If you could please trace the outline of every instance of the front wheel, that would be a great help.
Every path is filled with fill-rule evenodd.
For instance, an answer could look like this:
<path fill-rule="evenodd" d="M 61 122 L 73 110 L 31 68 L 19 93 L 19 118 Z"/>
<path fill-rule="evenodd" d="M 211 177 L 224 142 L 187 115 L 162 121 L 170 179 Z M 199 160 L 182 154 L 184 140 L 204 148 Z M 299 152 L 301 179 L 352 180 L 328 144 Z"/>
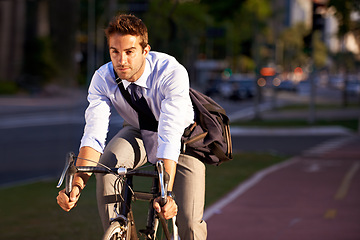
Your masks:
<path fill-rule="evenodd" d="M 105 240 L 130 240 L 131 233 L 131 229 L 129 226 L 129 224 L 120 223 L 116 221 L 114 221 L 114 223 L 113 221 L 107 230 L 106 230 L 102 239 Z"/>

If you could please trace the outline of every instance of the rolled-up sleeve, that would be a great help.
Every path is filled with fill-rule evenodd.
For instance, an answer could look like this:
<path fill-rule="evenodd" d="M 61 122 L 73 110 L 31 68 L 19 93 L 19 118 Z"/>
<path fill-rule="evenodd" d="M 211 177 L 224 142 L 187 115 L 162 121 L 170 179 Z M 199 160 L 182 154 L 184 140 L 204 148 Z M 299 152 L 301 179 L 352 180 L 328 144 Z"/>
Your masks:
<path fill-rule="evenodd" d="M 85 119 L 86 123 L 83 136 L 81 140 L 80 148 L 86 146 L 91 147 L 102 154 L 105 147 L 106 137 L 108 132 L 110 115 L 111 113 L 111 103 L 108 97 L 107 98 L 106 84 L 104 84 L 104 79 L 96 71 L 89 86 L 88 99 L 89 104 L 85 113 Z"/>

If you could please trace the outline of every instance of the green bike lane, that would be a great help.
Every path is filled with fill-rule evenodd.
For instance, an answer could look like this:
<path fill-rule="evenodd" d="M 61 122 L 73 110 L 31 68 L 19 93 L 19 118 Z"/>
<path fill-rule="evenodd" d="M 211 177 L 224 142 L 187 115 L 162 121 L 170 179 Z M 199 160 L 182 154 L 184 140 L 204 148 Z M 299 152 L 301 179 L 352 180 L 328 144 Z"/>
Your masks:
<path fill-rule="evenodd" d="M 332 143 L 310 151 L 305 151 L 302 155 L 290 159 L 285 162 L 264 170 L 255 175 L 250 179 L 242 184 L 218 202 L 206 209 L 204 217 L 208 224 L 208 239 L 232 239 L 257 240 L 270 239 L 283 240 L 287 239 L 332 240 L 355 240 L 360 239 L 360 135 L 352 135 Z"/>

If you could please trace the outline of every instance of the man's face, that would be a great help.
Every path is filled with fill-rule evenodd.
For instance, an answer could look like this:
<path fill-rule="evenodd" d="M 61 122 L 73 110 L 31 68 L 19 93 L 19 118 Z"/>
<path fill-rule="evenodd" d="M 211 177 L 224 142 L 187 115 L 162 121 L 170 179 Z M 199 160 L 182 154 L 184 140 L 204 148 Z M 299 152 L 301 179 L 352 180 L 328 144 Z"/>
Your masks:
<path fill-rule="evenodd" d="M 145 60 L 150 50 L 150 46 L 149 45 L 143 50 L 139 42 L 141 37 L 130 35 L 112 34 L 109 38 L 109 50 L 112 63 L 117 74 L 120 79 L 126 80 L 130 82 L 135 82 L 141 76 L 144 71 L 145 67 Z"/>

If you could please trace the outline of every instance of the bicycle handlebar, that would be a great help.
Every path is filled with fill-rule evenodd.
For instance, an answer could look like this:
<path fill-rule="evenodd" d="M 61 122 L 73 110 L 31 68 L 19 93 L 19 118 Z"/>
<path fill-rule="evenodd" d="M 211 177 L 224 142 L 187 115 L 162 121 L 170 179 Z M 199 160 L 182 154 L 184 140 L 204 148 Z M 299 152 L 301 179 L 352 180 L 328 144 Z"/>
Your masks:
<path fill-rule="evenodd" d="M 126 168 L 125 167 L 115 168 L 96 167 L 90 166 L 75 166 L 75 158 L 76 158 L 74 153 L 70 152 L 67 155 L 65 166 L 58 183 L 57 188 L 60 188 L 65 178 L 65 193 L 69 196 L 72 189 L 72 185 L 74 176 L 76 172 L 101 173 L 105 173 L 103 174 L 113 173 L 119 176 L 134 176 L 153 177 L 151 178 L 159 177 L 160 188 L 161 192 L 161 206 L 166 205 L 167 195 L 167 187 L 170 179 L 169 174 L 165 171 L 163 162 L 159 160 L 156 164 L 157 172 Z"/>

